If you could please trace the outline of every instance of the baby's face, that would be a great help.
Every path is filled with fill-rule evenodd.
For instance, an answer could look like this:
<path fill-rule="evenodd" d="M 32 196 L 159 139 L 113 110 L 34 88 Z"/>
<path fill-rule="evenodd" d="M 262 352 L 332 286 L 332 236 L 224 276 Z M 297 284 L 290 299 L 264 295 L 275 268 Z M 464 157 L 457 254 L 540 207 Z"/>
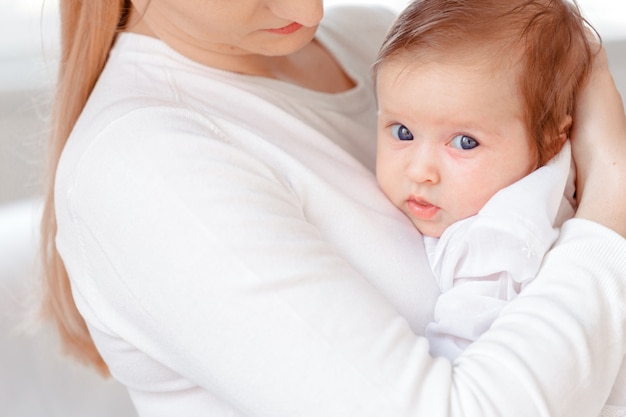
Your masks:
<path fill-rule="evenodd" d="M 475 65 L 429 62 L 416 64 L 402 60 L 385 63 L 380 69 L 377 78 L 377 90 L 379 102 L 377 176 L 380 187 L 394 204 L 404 212 L 424 235 L 438 237 L 454 222 L 476 214 L 497 191 L 515 182 L 532 171 L 536 164 L 536 149 L 525 126 L 521 99 L 514 83 L 516 78 L 514 74 Z"/>

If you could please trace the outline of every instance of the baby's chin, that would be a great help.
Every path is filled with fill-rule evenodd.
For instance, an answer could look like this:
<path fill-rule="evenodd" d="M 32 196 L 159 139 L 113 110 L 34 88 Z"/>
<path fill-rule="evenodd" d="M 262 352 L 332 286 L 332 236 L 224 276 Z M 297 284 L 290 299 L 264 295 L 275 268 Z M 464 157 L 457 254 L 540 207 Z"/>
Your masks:
<path fill-rule="evenodd" d="M 414 222 L 417 229 L 423 236 L 433 238 L 440 238 L 443 233 L 450 225 L 432 224 L 433 223 L 425 224 L 422 223 L 418 224 Z"/>
<path fill-rule="evenodd" d="M 456 219 L 452 219 L 448 218 L 444 221 L 430 221 L 432 222 L 424 221 L 420 221 L 412 220 L 414 224 L 418 230 L 423 236 L 433 238 L 440 238 L 449 227 L 457 223 L 467 219 L 475 215 L 475 213 Z"/>

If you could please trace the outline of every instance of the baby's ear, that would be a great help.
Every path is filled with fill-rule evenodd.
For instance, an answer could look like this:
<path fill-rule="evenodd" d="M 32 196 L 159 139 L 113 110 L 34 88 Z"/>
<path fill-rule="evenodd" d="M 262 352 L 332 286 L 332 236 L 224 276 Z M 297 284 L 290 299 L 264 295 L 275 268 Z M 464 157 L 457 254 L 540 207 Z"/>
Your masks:
<path fill-rule="evenodd" d="M 572 118 L 570 115 L 566 115 L 564 119 L 559 127 L 559 138 L 561 142 L 562 143 L 563 143 L 568 139 L 569 133 L 572 123 Z"/>

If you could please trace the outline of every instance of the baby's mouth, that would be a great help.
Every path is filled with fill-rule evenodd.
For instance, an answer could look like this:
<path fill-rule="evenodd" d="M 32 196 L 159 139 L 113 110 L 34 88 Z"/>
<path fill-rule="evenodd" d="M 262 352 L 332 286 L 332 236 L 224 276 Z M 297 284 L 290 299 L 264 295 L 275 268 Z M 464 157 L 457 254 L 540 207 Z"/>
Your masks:
<path fill-rule="evenodd" d="M 436 206 L 421 198 L 412 198 L 407 201 L 407 207 L 412 216 L 419 219 L 427 220 L 431 219 L 439 212 L 440 208 Z"/>

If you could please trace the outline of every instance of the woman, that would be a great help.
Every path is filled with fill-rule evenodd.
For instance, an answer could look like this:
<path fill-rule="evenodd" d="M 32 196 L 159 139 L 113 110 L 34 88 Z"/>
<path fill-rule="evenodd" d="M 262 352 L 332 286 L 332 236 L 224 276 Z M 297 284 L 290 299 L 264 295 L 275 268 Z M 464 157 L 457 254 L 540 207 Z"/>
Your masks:
<path fill-rule="evenodd" d="M 64 42 L 52 148 L 52 166 L 58 166 L 45 213 L 44 234 L 49 273 L 46 306 L 72 350 L 127 386 L 140 416 L 175 415 L 283 416 L 386 415 L 594 415 L 602 407 L 624 352 L 624 264 L 626 221 L 619 215 L 626 206 L 617 181 L 625 180 L 626 124 L 621 103 L 606 69 L 596 71 L 582 101 L 575 151 L 580 164 L 581 217 L 565 225 L 562 238 L 534 284 L 497 319 L 492 329 L 455 363 L 430 359 L 422 328 L 430 319 L 437 291 L 418 236 L 409 222 L 380 194 L 373 176 L 376 112 L 369 70 L 392 16 L 378 8 L 336 8 L 323 19 L 322 0 L 246 0 L 237 2 L 160 0 L 103 1 L 61 2 Z M 589 143 L 601 136 L 602 150 Z"/>

